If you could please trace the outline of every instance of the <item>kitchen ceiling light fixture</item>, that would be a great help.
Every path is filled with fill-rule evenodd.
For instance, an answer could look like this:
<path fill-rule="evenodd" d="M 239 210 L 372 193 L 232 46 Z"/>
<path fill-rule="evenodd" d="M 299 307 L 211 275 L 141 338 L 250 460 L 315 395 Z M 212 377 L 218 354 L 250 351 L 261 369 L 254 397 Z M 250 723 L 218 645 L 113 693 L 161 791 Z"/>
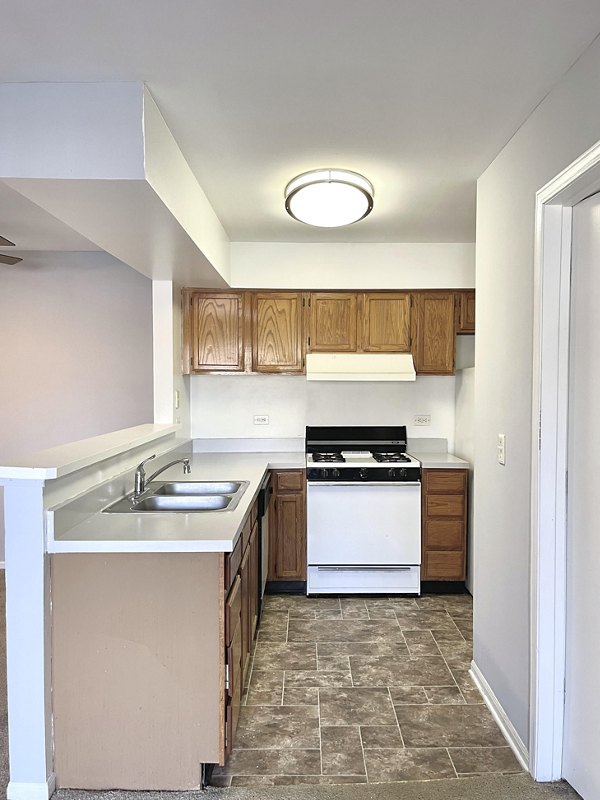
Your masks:
<path fill-rule="evenodd" d="M 338 169 L 317 169 L 300 174 L 291 180 L 285 188 L 285 207 L 289 214 L 295 219 L 306 224 L 321 227 L 338 227 L 348 225 L 364 219 L 372 210 L 374 192 L 372 184 L 364 176 L 348 170 Z"/>

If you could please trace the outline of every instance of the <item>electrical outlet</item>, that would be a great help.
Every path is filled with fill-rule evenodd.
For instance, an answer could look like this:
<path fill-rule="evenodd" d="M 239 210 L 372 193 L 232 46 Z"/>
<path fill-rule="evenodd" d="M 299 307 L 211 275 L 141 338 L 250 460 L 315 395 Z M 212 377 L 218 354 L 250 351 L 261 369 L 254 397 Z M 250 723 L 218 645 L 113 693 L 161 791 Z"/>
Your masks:
<path fill-rule="evenodd" d="M 269 416 L 267 415 L 254 415 L 253 419 L 254 423 L 254 425 L 268 425 L 269 423 Z"/>
<path fill-rule="evenodd" d="M 502 434 L 498 434 L 497 449 L 497 460 L 500 465 L 505 465 L 506 461 L 505 448 L 505 434 L 501 433 Z"/>
<path fill-rule="evenodd" d="M 429 426 L 431 423 L 431 414 L 417 414 L 419 415 L 414 415 L 413 420 L 413 424 L 416 426 Z"/>

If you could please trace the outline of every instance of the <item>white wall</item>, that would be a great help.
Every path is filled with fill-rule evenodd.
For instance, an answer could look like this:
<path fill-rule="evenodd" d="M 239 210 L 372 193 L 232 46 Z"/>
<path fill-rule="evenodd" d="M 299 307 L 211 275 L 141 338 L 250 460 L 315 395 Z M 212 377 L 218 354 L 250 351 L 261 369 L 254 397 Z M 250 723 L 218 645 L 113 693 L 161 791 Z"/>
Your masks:
<path fill-rule="evenodd" d="M 596 40 L 539 106 L 478 181 L 476 272 L 477 298 L 475 447 L 477 470 L 475 489 L 475 608 L 474 659 L 524 742 L 528 743 L 529 661 L 530 482 L 534 215 L 535 192 L 600 138 L 600 39 Z M 496 462 L 496 440 L 499 432 L 506 434 L 506 467 Z M 590 670 L 600 669 L 600 664 L 589 665 Z"/>
<path fill-rule="evenodd" d="M 442 376 L 419 376 L 415 382 L 388 383 L 308 382 L 304 376 L 195 376 L 191 376 L 191 438 L 303 437 L 306 425 L 357 425 L 406 424 L 409 437 L 432 437 L 447 438 L 450 451 L 454 442 L 454 412 L 455 378 Z M 412 424 L 414 414 L 431 414 L 431 427 L 416 427 Z M 254 414 L 269 414 L 269 425 L 257 426 L 252 423 Z"/>
<path fill-rule="evenodd" d="M 472 288 L 475 284 L 475 245 L 470 243 L 300 243 L 234 242 L 231 245 L 231 285 L 235 287 L 256 288 L 370 289 L 435 288 Z"/>
<path fill-rule="evenodd" d="M 455 437 L 454 454 L 470 462 L 469 487 L 468 524 L 469 539 L 468 544 L 467 573 L 466 586 L 473 593 L 474 573 L 474 547 L 475 535 L 473 507 L 474 471 L 475 464 L 474 429 L 475 399 L 474 393 L 475 379 L 475 371 L 474 367 L 462 369 L 456 371 L 455 418 Z M 462 336 L 461 339 L 474 338 Z"/>
<path fill-rule="evenodd" d="M 151 280 L 100 252 L 48 254 L 41 266 L 30 266 L 26 259 L 17 267 L 0 266 L 0 373 L 2 384 L 0 395 L 0 463 L 7 463 L 12 456 L 111 431 L 153 421 Z M 3 560 L 3 512 L 0 506 L 0 560 Z"/>

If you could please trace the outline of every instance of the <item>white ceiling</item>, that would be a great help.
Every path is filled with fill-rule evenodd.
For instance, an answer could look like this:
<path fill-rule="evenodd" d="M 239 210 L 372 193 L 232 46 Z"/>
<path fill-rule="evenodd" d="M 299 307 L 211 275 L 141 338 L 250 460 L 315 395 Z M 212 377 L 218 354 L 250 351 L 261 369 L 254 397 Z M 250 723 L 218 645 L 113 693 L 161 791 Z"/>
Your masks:
<path fill-rule="evenodd" d="M 523 121 L 600 31 L 599 0 L 309 0 L 168 0 L 104 0 L 100 3 L 71 0 L 11 0 L 3 5 L 0 73 L 3 81 L 85 81 L 140 80 L 147 83 L 182 150 L 233 241 L 377 241 L 382 242 L 473 241 L 475 230 L 475 180 Z M 284 183 L 302 170 L 332 165 L 364 172 L 376 187 L 373 215 L 357 225 L 332 231 L 309 228 L 288 218 L 283 208 Z M 0 195 L 0 233 L 17 238 Z"/>

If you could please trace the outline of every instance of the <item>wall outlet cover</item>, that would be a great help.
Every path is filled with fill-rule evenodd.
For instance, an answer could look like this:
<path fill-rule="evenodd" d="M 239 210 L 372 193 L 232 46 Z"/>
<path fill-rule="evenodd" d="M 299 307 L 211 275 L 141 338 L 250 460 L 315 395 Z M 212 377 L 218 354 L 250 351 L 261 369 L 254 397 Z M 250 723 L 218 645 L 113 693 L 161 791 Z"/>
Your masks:
<path fill-rule="evenodd" d="M 254 423 L 254 425 L 268 425 L 269 423 L 269 416 L 267 415 L 254 415 L 253 419 Z"/>
<path fill-rule="evenodd" d="M 431 424 L 431 414 L 418 414 L 413 416 L 413 424 L 416 426 L 427 426 Z"/>
<path fill-rule="evenodd" d="M 498 434 L 497 449 L 497 460 L 500 465 L 505 465 L 506 461 L 505 440 L 505 434 Z"/>

